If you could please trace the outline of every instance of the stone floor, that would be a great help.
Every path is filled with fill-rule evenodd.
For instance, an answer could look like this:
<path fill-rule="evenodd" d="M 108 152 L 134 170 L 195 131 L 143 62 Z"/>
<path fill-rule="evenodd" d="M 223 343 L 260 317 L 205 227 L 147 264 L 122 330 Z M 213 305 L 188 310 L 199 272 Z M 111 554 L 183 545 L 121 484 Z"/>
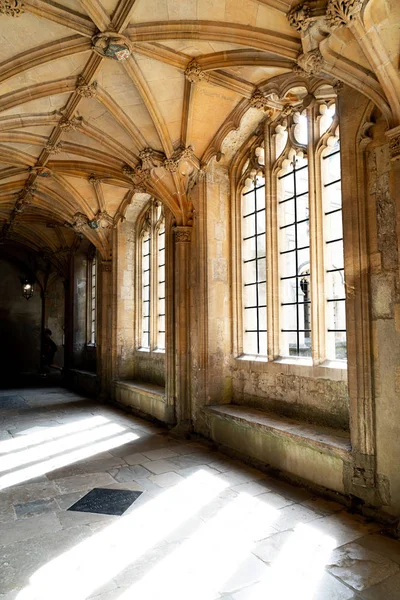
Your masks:
<path fill-rule="evenodd" d="M 400 543 L 383 536 L 378 526 L 346 512 L 340 505 L 317 498 L 301 488 L 291 486 L 221 455 L 198 443 L 176 441 L 164 430 L 109 406 L 100 405 L 59 388 L 0 391 L 0 598 L 4 600 L 122 600 L 178 600 L 243 600 L 280 599 L 294 600 L 400 599 Z M 127 489 L 144 492 L 121 517 L 66 510 L 93 488 Z"/>

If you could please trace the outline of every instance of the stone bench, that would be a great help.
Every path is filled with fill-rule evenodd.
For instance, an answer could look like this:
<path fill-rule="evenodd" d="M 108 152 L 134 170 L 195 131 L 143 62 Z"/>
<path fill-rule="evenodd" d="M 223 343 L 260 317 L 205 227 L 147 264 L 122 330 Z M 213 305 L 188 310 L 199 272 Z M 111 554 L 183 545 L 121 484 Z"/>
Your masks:
<path fill-rule="evenodd" d="M 175 418 L 173 406 L 167 404 L 165 391 L 164 387 L 141 381 L 124 381 L 118 380 L 114 382 L 114 398 L 115 402 L 125 407 L 129 407 L 133 410 L 144 415 L 149 415 L 164 423 L 170 424 L 174 424 Z"/>
<path fill-rule="evenodd" d="M 346 464 L 350 463 L 351 447 L 349 433 L 345 431 L 314 425 L 247 407 L 234 405 L 219 405 L 203 408 L 207 428 L 206 435 L 219 444 L 235 451 L 244 457 L 249 457 L 259 464 L 270 467 L 325 488 L 326 487 L 344 494 L 344 484 L 343 480 L 346 475 Z"/>

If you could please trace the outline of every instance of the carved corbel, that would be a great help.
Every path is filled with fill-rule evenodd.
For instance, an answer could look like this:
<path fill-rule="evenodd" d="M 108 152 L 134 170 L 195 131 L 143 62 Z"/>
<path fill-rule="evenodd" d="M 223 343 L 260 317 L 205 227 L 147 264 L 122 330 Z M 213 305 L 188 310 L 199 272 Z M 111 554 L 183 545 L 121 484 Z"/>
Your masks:
<path fill-rule="evenodd" d="M 112 260 L 101 260 L 99 265 L 100 269 L 98 269 L 102 272 L 112 272 Z"/>
<path fill-rule="evenodd" d="M 83 232 L 89 221 L 88 217 L 84 214 L 80 212 L 78 212 L 74 215 L 72 224 L 65 222 L 65 226 L 73 229 L 76 233 L 80 234 Z"/>
<path fill-rule="evenodd" d="M 161 165 L 164 158 L 163 154 L 149 147 L 140 151 L 139 155 L 142 165 L 141 165 L 143 169 L 151 169 L 157 167 Z"/>
<path fill-rule="evenodd" d="M 25 12 L 23 2 L 20 0 L 0 0 L 0 14 L 13 17 L 18 17 Z"/>
<path fill-rule="evenodd" d="M 48 143 L 46 144 L 45 149 L 48 153 L 53 154 L 58 154 L 62 152 L 63 150 L 63 144 L 60 142 L 59 142 L 55 144 Z"/>
<path fill-rule="evenodd" d="M 199 64 L 194 58 L 192 61 L 190 61 L 185 70 L 185 75 L 186 79 L 192 83 L 197 83 L 207 78 L 207 72 L 204 71 Z"/>
<path fill-rule="evenodd" d="M 307 1 L 290 10 L 287 15 L 287 18 L 291 26 L 299 32 L 305 32 L 308 28 L 310 23 L 311 11 L 310 7 Z"/>
<path fill-rule="evenodd" d="M 256 89 L 249 101 L 252 107 L 263 111 L 268 114 L 269 118 L 272 118 L 274 111 L 270 104 L 270 100 L 269 96 L 265 96 L 259 89 Z"/>
<path fill-rule="evenodd" d="M 392 161 L 400 159 L 400 126 L 392 129 L 385 133 L 388 139 L 389 145 L 389 154 Z"/>
<path fill-rule="evenodd" d="M 349 25 L 352 21 L 358 17 L 366 0 L 328 0 L 328 4 L 326 12 L 326 21 L 331 30 L 334 30 L 340 27 Z"/>
<path fill-rule="evenodd" d="M 90 228 L 95 229 L 110 229 L 114 226 L 114 221 L 112 217 L 105 211 L 99 211 L 95 217 L 95 218 L 91 220 L 87 223 Z"/>
<path fill-rule="evenodd" d="M 147 186 L 149 183 L 151 178 L 151 174 L 150 169 L 145 169 L 141 166 L 138 166 L 133 169 L 127 165 L 123 167 L 123 174 L 130 178 L 133 183 L 133 188 L 135 192 L 144 193 L 148 192 Z"/>
<path fill-rule="evenodd" d="M 88 84 L 85 79 L 81 76 L 79 76 L 77 82 L 76 89 L 76 93 L 80 96 L 86 98 L 95 98 L 97 94 L 97 83 L 96 81 L 91 84 Z"/>
<path fill-rule="evenodd" d="M 174 232 L 175 243 L 191 243 L 192 227 L 188 226 L 187 226 L 175 226 L 173 230 Z"/>
<path fill-rule="evenodd" d="M 317 76 L 321 73 L 323 66 L 323 58 L 320 50 L 317 48 L 305 53 L 300 55 L 297 60 L 297 65 L 302 71 L 299 72 L 305 72 L 305 76 Z M 297 73 L 300 71 L 295 69 Z"/>
<path fill-rule="evenodd" d="M 59 126 L 62 131 L 62 132 L 67 133 L 76 131 L 82 127 L 83 123 L 83 118 L 81 117 L 75 117 L 71 119 L 63 118 L 59 121 Z"/>

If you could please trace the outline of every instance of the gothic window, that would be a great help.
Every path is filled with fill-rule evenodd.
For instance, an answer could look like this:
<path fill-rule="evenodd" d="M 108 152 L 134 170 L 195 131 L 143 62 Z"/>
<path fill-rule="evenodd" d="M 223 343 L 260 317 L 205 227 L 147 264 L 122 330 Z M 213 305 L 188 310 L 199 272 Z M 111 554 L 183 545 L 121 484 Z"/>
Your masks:
<path fill-rule="evenodd" d="M 163 208 L 160 202 L 151 201 L 142 220 L 141 232 L 139 237 L 140 241 L 140 271 L 139 275 L 140 287 L 141 328 L 140 347 L 145 350 L 165 351 L 165 302 L 166 298 L 165 289 L 166 282 L 165 275 L 165 220 Z"/>
<path fill-rule="evenodd" d="M 261 171 L 253 170 L 242 197 L 242 264 L 243 282 L 244 336 L 243 345 L 245 354 L 266 355 L 267 351 L 267 336 L 266 323 L 267 319 L 266 296 L 266 220 L 265 197 L 265 182 Z M 263 154 L 259 151 L 256 162 L 261 165 Z"/>
<path fill-rule="evenodd" d="M 265 129 L 264 146 L 254 147 L 242 170 L 240 182 L 241 202 L 241 265 L 239 287 L 242 319 L 238 350 L 245 355 L 266 356 L 270 359 L 298 357 L 312 359 L 315 365 L 330 360 L 346 360 L 346 325 L 344 255 L 342 217 L 339 126 L 333 97 L 288 116 L 279 118 Z"/>

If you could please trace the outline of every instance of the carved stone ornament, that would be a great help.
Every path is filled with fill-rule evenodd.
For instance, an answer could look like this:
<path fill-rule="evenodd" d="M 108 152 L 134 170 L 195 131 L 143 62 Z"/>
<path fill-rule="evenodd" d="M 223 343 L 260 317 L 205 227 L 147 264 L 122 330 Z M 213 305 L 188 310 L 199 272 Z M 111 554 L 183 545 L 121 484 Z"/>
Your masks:
<path fill-rule="evenodd" d="M 196 60 L 192 60 L 187 66 L 185 71 L 185 75 L 186 79 L 192 83 L 197 83 L 206 78 L 208 74 L 204 71 Z"/>
<path fill-rule="evenodd" d="M 85 79 L 81 76 L 78 76 L 76 91 L 79 96 L 86 98 L 95 98 L 97 94 L 97 83 L 96 81 L 91 84 L 87 84 Z"/>
<path fill-rule="evenodd" d="M 29 167 L 29 172 L 43 178 L 48 178 L 52 176 L 52 172 L 49 168 L 42 166 L 38 166 L 34 167 Z"/>
<path fill-rule="evenodd" d="M 105 272 L 112 272 L 112 260 L 101 260 L 100 263 L 100 271 Z"/>
<path fill-rule="evenodd" d="M 177 226 L 174 228 L 175 242 L 178 243 L 190 243 L 191 241 L 192 228 L 191 227 L 183 226 Z"/>
<path fill-rule="evenodd" d="M 154 167 L 159 167 L 162 163 L 164 157 L 163 153 L 156 151 L 148 146 L 139 152 L 139 157 L 142 163 L 142 169 L 151 169 Z"/>
<path fill-rule="evenodd" d="M 326 13 L 326 20 L 330 28 L 333 29 L 347 25 L 359 15 L 364 4 L 364 0 L 329 0 Z"/>
<path fill-rule="evenodd" d="M 321 53 L 319 49 L 315 49 L 299 56 L 297 60 L 297 65 L 309 76 L 316 76 L 320 74 L 323 66 L 323 58 Z"/>
<path fill-rule="evenodd" d="M 146 184 L 150 181 L 151 173 L 149 169 L 145 169 L 139 165 L 133 169 L 127 165 L 123 167 L 123 173 L 132 180 L 135 192 L 141 192 L 143 193 L 147 192 Z"/>
<path fill-rule="evenodd" d="M 76 212 L 74 216 L 74 219 L 71 225 L 67 223 L 65 224 L 68 226 L 78 233 L 81 233 L 85 228 L 88 224 L 88 217 L 84 214 L 80 212 Z"/>
<path fill-rule="evenodd" d="M 173 173 L 177 172 L 179 165 L 179 159 L 170 158 L 166 158 L 163 163 L 164 168 L 171 173 Z"/>
<path fill-rule="evenodd" d="M 47 143 L 45 147 L 46 151 L 51 154 L 58 154 L 63 151 L 63 146 L 61 142 L 59 142 L 55 144 Z"/>
<path fill-rule="evenodd" d="M 287 15 L 287 18 L 291 26 L 295 29 L 300 32 L 306 31 L 309 25 L 310 13 L 310 8 L 307 2 L 298 5 L 289 11 Z"/>
<path fill-rule="evenodd" d="M 127 60 L 131 54 L 131 48 L 129 40 L 123 36 L 111 31 L 107 31 L 97 35 L 92 38 L 92 49 L 101 56 L 119 61 Z"/>
<path fill-rule="evenodd" d="M 389 152 L 391 160 L 400 160 L 400 126 L 399 126 L 385 133 L 388 139 L 389 145 Z"/>
<path fill-rule="evenodd" d="M 81 117 L 75 117 L 71 119 L 68 119 L 64 118 L 60 120 L 59 125 L 60 129 L 64 132 L 67 133 L 76 131 L 82 126 L 83 122 L 83 118 Z"/>
<path fill-rule="evenodd" d="M 93 220 L 88 221 L 88 226 L 93 229 L 108 229 L 113 227 L 114 222 L 112 217 L 105 211 L 99 211 Z"/>
<path fill-rule="evenodd" d="M 250 99 L 250 105 L 255 108 L 263 111 L 270 114 L 267 115 L 270 117 L 273 115 L 273 109 L 268 106 L 268 99 L 260 90 L 256 90 L 253 94 Z"/>
<path fill-rule="evenodd" d="M 13 17 L 17 17 L 25 12 L 23 2 L 20 0 L 0 0 L 0 16 L 1 14 Z"/>

